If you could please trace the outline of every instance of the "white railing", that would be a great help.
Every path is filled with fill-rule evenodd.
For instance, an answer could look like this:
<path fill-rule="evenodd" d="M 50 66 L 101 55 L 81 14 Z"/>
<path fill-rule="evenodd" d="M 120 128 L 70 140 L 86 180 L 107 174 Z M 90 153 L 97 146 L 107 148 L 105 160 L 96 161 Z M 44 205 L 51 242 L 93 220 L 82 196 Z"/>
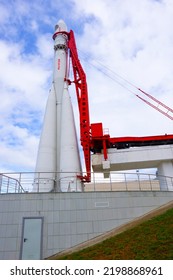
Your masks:
<path fill-rule="evenodd" d="M 20 193 L 25 192 L 25 191 L 22 186 L 19 180 L 15 178 L 9 176 L 9 173 L 8 175 L 2 174 L 0 174 L 0 193 Z"/>
<path fill-rule="evenodd" d="M 91 183 L 84 183 L 84 192 L 111 191 L 164 191 L 173 190 L 173 177 L 160 176 L 151 174 L 138 173 L 140 172 L 133 173 L 129 173 L 111 172 L 109 178 L 105 179 L 103 173 L 91 173 Z M 77 183 L 80 180 L 75 177 L 73 171 L 73 177 L 68 175 L 68 177 L 66 173 L 57 174 L 59 173 L 45 173 L 21 172 L 19 173 L 8 173 L 0 174 L 0 194 L 9 193 L 15 193 L 38 192 L 56 192 L 60 189 L 58 185 L 60 184 L 63 178 L 63 183 L 68 185 L 67 192 L 75 191 L 74 186 L 72 191 L 70 188 L 70 184 L 72 180 L 75 187 L 77 191 Z M 59 180 L 56 178 L 61 178 Z"/>

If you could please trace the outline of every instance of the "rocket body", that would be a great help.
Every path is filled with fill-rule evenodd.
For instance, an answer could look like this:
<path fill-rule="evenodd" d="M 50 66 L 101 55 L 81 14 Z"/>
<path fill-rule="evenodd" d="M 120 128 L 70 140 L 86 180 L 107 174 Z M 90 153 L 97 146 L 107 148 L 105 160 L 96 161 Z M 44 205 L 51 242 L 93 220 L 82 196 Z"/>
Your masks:
<path fill-rule="evenodd" d="M 36 173 L 33 190 L 42 192 L 57 191 L 63 192 L 70 191 L 83 191 L 83 183 L 78 179 L 77 175 L 81 175 L 82 171 L 81 166 L 75 125 L 73 111 L 68 89 L 68 83 L 66 80 L 68 77 L 68 36 L 63 31 L 67 32 L 66 24 L 61 19 L 55 27 L 54 42 L 54 59 L 53 80 L 47 103 L 40 140 L 35 171 Z"/>

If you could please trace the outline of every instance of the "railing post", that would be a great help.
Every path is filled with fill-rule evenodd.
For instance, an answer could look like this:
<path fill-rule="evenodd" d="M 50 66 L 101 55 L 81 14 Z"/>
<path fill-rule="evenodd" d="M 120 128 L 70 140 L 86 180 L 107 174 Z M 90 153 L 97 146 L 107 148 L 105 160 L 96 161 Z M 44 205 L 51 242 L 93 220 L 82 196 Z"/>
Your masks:
<path fill-rule="evenodd" d="M 140 178 L 139 170 L 136 170 L 137 177 L 138 181 L 139 189 L 141 191 Z"/>
<path fill-rule="evenodd" d="M 126 192 L 128 189 L 127 184 L 126 173 L 124 173 L 124 178 L 125 182 Z"/>
<path fill-rule="evenodd" d="M 171 177 L 171 185 L 173 188 L 173 177 Z"/>
<path fill-rule="evenodd" d="M 7 192 L 8 194 L 9 186 L 9 182 L 10 178 L 8 178 L 7 185 Z"/>
<path fill-rule="evenodd" d="M 167 179 L 165 175 L 164 177 L 165 181 L 166 189 L 168 192 L 168 177 Z"/>
<path fill-rule="evenodd" d="M 38 172 L 38 185 L 37 192 L 39 192 L 39 188 L 40 180 L 40 172 Z"/>
<path fill-rule="evenodd" d="M 76 193 L 77 191 L 77 171 L 75 176 L 76 188 Z"/>
<path fill-rule="evenodd" d="M 152 188 L 151 177 L 149 173 L 149 176 L 150 188 L 152 192 Z"/>
<path fill-rule="evenodd" d="M 96 191 L 95 186 L 95 173 L 93 171 L 93 179 L 94 187 L 94 191 Z"/>
<path fill-rule="evenodd" d="M 17 186 L 18 182 L 16 180 L 15 185 L 15 193 L 17 192 L 16 189 L 17 191 Z"/>
<path fill-rule="evenodd" d="M 112 183 L 111 176 L 111 172 L 109 178 L 110 176 L 110 185 L 111 189 L 110 189 L 112 192 Z"/>
<path fill-rule="evenodd" d="M 21 173 L 19 173 L 19 183 L 18 192 L 20 192 L 21 184 Z M 22 191 L 22 190 L 21 189 L 21 191 Z"/>

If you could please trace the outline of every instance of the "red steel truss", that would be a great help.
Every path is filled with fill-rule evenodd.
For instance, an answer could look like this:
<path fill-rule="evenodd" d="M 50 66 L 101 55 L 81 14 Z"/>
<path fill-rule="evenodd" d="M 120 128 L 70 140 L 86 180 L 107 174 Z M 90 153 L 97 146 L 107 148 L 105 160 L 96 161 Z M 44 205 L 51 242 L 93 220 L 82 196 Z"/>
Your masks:
<path fill-rule="evenodd" d="M 68 36 L 68 47 L 70 51 L 70 56 L 72 64 L 74 79 L 73 81 L 68 80 L 69 84 L 74 83 L 75 85 L 78 104 L 79 111 L 80 125 L 80 138 L 81 144 L 83 148 L 86 170 L 86 176 L 79 176 L 82 182 L 90 182 L 91 178 L 91 152 L 96 153 L 101 153 L 103 150 L 104 159 L 107 160 L 107 149 L 112 148 L 123 149 L 132 147 L 147 146 L 160 145 L 173 144 L 173 135 L 160 135 L 156 136 L 134 137 L 117 137 L 113 138 L 103 132 L 103 128 L 102 123 L 95 123 L 90 125 L 89 105 L 88 96 L 86 77 L 85 73 L 79 60 L 73 31 L 68 32 L 60 32 L 61 34 L 63 33 Z M 140 89 L 138 89 L 157 104 L 155 105 L 151 104 L 150 102 L 141 97 L 137 96 L 147 104 L 173 120 L 173 116 L 169 116 L 169 112 L 172 114 L 173 110 L 159 101 L 155 98 Z M 160 106 L 166 110 L 166 112 L 158 107 Z"/>

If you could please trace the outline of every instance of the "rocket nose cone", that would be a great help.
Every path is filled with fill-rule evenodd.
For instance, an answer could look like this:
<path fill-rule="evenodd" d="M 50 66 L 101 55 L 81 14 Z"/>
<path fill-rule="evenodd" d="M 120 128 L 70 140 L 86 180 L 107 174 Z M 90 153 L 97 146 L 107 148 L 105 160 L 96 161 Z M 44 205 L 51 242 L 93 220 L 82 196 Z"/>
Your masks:
<path fill-rule="evenodd" d="M 61 18 L 55 26 L 55 32 L 66 31 L 67 33 L 67 27 L 65 23 Z"/>

